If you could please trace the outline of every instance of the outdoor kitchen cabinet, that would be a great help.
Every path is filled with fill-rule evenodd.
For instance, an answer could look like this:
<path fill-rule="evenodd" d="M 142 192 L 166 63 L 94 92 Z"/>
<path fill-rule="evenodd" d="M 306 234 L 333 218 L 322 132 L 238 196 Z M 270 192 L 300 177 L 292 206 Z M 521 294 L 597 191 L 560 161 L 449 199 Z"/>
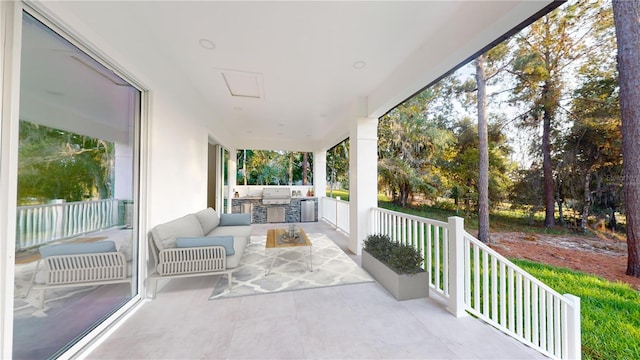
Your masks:
<path fill-rule="evenodd" d="M 250 209 L 251 213 L 252 223 L 260 224 L 261 223 L 267 223 L 267 216 L 269 211 L 274 212 L 279 212 L 284 210 L 284 220 L 277 222 L 292 223 L 296 223 L 306 221 L 317 221 L 318 205 L 317 197 L 293 197 L 288 204 L 264 204 L 261 198 L 257 197 L 250 197 L 242 198 L 232 198 L 232 213 L 242 213 Z M 312 217 L 306 218 L 307 220 L 302 219 L 302 206 L 308 206 L 308 212 L 313 207 Z"/>

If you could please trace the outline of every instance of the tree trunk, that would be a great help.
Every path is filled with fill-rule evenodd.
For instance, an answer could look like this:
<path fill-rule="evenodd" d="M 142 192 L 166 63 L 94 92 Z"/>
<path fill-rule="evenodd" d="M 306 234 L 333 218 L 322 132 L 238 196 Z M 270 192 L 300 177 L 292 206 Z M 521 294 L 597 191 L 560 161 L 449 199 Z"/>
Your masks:
<path fill-rule="evenodd" d="M 488 144 L 488 134 L 486 112 L 486 90 L 485 67 L 486 55 L 482 54 L 476 60 L 476 80 L 478 92 L 477 97 L 478 129 L 478 138 L 479 142 L 478 149 L 479 153 L 478 186 L 478 239 L 485 243 L 490 243 L 489 230 L 489 213 L 488 182 L 489 161 Z"/>
<path fill-rule="evenodd" d="M 617 223 L 615 215 L 615 209 L 613 208 L 609 208 L 610 215 L 609 220 L 608 226 L 614 233 L 617 229 Z"/>
<path fill-rule="evenodd" d="M 557 202 L 558 209 L 559 215 L 559 219 L 561 226 L 564 226 L 565 224 L 564 220 L 563 205 L 564 201 L 562 199 L 558 199 Z"/>
<path fill-rule="evenodd" d="M 592 202 L 591 197 L 590 185 L 591 181 L 591 170 L 588 170 L 585 176 L 583 187 L 584 193 L 584 201 L 582 215 L 582 219 L 581 228 L 582 232 L 586 233 L 587 231 L 588 220 L 589 210 Z"/>
<path fill-rule="evenodd" d="M 309 153 L 305 152 L 303 154 L 303 164 L 302 183 L 303 185 L 307 185 L 308 183 L 307 177 L 308 175 L 308 154 Z"/>
<path fill-rule="evenodd" d="M 554 213 L 555 207 L 554 182 L 552 170 L 550 142 L 551 124 L 552 113 L 551 109 L 545 108 L 543 111 L 543 128 L 542 143 L 543 165 L 544 188 L 545 210 L 545 218 L 544 223 L 545 227 L 551 227 L 555 226 L 555 218 Z M 545 84 L 543 91 L 543 102 L 545 105 L 549 105 L 551 101 L 548 97 L 551 97 L 549 84 Z"/>
<path fill-rule="evenodd" d="M 288 173 L 289 181 L 289 185 L 293 185 L 293 159 L 294 161 L 293 156 L 294 158 L 293 152 L 290 152 L 289 155 Z"/>
<path fill-rule="evenodd" d="M 626 228 L 628 251 L 627 275 L 640 277 L 640 85 L 640 32 L 640 0 L 612 0 L 618 50 L 617 60 L 618 64 L 620 92 L 620 102 L 622 126 L 623 168 L 624 178 L 623 182 L 626 213 Z"/>
<path fill-rule="evenodd" d="M 247 151 L 248 150 L 244 149 L 243 162 L 243 174 L 244 184 L 246 187 L 247 183 L 247 177 L 248 175 L 246 158 L 247 156 Z"/>

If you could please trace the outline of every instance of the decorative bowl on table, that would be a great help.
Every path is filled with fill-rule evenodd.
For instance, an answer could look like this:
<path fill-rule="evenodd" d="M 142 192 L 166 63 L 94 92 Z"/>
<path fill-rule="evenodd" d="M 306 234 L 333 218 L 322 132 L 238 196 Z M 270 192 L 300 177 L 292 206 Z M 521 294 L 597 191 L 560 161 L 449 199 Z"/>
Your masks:
<path fill-rule="evenodd" d="M 281 235 L 281 241 L 285 243 L 294 243 L 300 241 L 300 234 L 297 232 L 292 233 L 288 232 L 288 231 Z"/>

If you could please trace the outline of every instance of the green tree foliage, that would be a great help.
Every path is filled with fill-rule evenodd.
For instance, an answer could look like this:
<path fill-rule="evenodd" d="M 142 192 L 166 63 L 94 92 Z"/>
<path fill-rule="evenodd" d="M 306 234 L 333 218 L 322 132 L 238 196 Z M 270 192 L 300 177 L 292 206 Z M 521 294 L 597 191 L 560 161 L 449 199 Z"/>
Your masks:
<path fill-rule="evenodd" d="M 442 187 L 444 180 L 441 172 L 437 166 L 436 161 L 443 158 L 452 139 L 450 131 L 437 126 L 437 123 L 428 119 L 428 111 L 432 102 L 437 99 L 437 93 L 432 89 L 427 89 L 393 110 L 381 118 L 378 125 L 378 169 L 379 181 L 381 188 L 387 189 L 391 196 L 393 201 L 405 207 L 415 192 L 433 196 L 438 194 Z"/>
<path fill-rule="evenodd" d="M 310 183 L 313 175 L 309 168 L 309 164 L 313 162 L 313 155 L 309 153 L 305 154 L 300 152 L 278 151 L 254 150 L 242 150 L 237 152 L 237 163 L 239 164 L 237 175 L 237 185 L 285 185 L 306 184 Z M 306 178 L 302 179 L 305 174 Z"/>
<path fill-rule="evenodd" d="M 640 0 L 632 0 L 626 1 L 612 0 L 617 44 L 617 62 L 619 73 L 621 118 L 622 124 L 622 137 L 624 164 L 623 168 L 626 217 L 626 229 L 628 253 L 627 274 L 633 276 L 640 277 L 640 201 L 640 148 L 640 86 L 640 26 Z"/>
<path fill-rule="evenodd" d="M 553 143 L 552 132 L 560 118 L 561 97 L 566 89 L 566 78 L 571 66 L 589 52 L 584 40 L 590 32 L 588 15 L 593 13 L 591 4 L 587 3 L 572 2 L 562 6 L 532 24 L 516 36 L 516 47 L 512 71 L 517 82 L 513 94 L 513 101 L 521 104 L 526 110 L 520 121 L 523 126 L 536 128 L 542 123 L 542 135 L 541 148 L 544 182 L 545 210 L 545 227 L 554 226 L 555 196 L 552 159 Z"/>
<path fill-rule="evenodd" d="M 615 35 L 611 7 L 601 7 L 592 9 L 594 13 L 589 31 L 590 37 L 587 42 L 591 44 L 589 51 L 583 62 L 573 73 L 578 85 L 571 95 L 569 118 L 573 123 L 564 136 L 559 138 L 558 147 L 563 152 L 556 155 L 556 199 L 561 210 L 566 197 L 570 198 L 574 210 L 582 214 L 581 224 L 582 230 L 586 231 L 588 216 L 593 213 L 600 215 L 607 213 L 610 218 L 610 225 L 615 225 L 615 211 L 621 207 L 622 157 L 620 125 L 619 89 L 614 55 L 615 49 Z"/>
<path fill-rule="evenodd" d="M 479 154 L 478 147 L 479 143 L 477 126 L 468 118 L 462 118 L 454 129 L 455 141 L 453 147 L 455 151 L 453 156 L 447 163 L 446 168 L 448 177 L 453 187 L 452 196 L 458 208 L 463 204 L 466 212 L 474 211 L 477 207 L 478 201 L 478 174 Z M 507 144 L 506 137 L 502 132 L 502 124 L 494 122 L 487 126 L 489 163 L 488 171 L 489 175 L 488 194 L 490 204 L 497 204 L 508 196 L 508 191 L 512 183 L 508 175 L 514 166 L 509 160 L 510 148 Z"/>
<path fill-rule="evenodd" d="M 592 212 L 601 213 L 606 212 L 612 221 L 611 225 L 615 225 L 615 212 L 620 207 L 622 186 L 622 159 L 621 124 L 619 116 L 618 83 L 615 73 L 611 72 L 601 77 L 589 76 L 585 83 L 577 90 L 573 100 L 572 113 L 576 116 L 573 125 L 566 137 L 564 147 L 565 166 L 572 189 L 571 197 L 576 200 L 582 214 L 582 228 L 586 230 L 587 216 Z"/>
<path fill-rule="evenodd" d="M 512 182 L 508 198 L 511 204 L 514 209 L 522 208 L 527 210 L 529 215 L 529 225 L 533 225 L 533 222 L 535 213 L 544 208 L 544 197 L 540 190 L 543 186 L 544 181 L 541 167 L 534 163 L 530 169 L 518 170 L 514 173 Z"/>
<path fill-rule="evenodd" d="M 91 199 L 103 199 L 112 197 L 114 156 L 114 144 L 106 141 L 61 130 L 51 128 L 21 120 L 19 140 L 18 183 L 18 205 L 44 203 L 52 199 L 64 199 L 70 202 Z"/>
<path fill-rule="evenodd" d="M 339 184 L 342 189 L 349 189 L 349 156 L 350 146 L 349 137 L 327 151 L 327 179 L 331 198 L 333 195 L 333 190 L 336 189 L 336 185 Z"/>

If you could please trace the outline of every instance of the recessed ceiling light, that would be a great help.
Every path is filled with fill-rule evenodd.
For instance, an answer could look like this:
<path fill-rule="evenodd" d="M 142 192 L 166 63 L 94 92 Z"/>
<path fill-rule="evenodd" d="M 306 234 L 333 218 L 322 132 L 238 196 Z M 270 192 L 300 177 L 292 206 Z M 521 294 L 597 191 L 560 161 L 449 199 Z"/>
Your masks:
<path fill-rule="evenodd" d="M 366 66 L 366 62 L 362 61 L 357 61 L 353 63 L 353 68 L 356 69 L 362 69 Z"/>
<path fill-rule="evenodd" d="M 216 48 L 216 45 L 211 40 L 205 39 L 204 38 L 199 40 L 199 43 L 201 47 L 208 50 L 212 50 Z"/>

